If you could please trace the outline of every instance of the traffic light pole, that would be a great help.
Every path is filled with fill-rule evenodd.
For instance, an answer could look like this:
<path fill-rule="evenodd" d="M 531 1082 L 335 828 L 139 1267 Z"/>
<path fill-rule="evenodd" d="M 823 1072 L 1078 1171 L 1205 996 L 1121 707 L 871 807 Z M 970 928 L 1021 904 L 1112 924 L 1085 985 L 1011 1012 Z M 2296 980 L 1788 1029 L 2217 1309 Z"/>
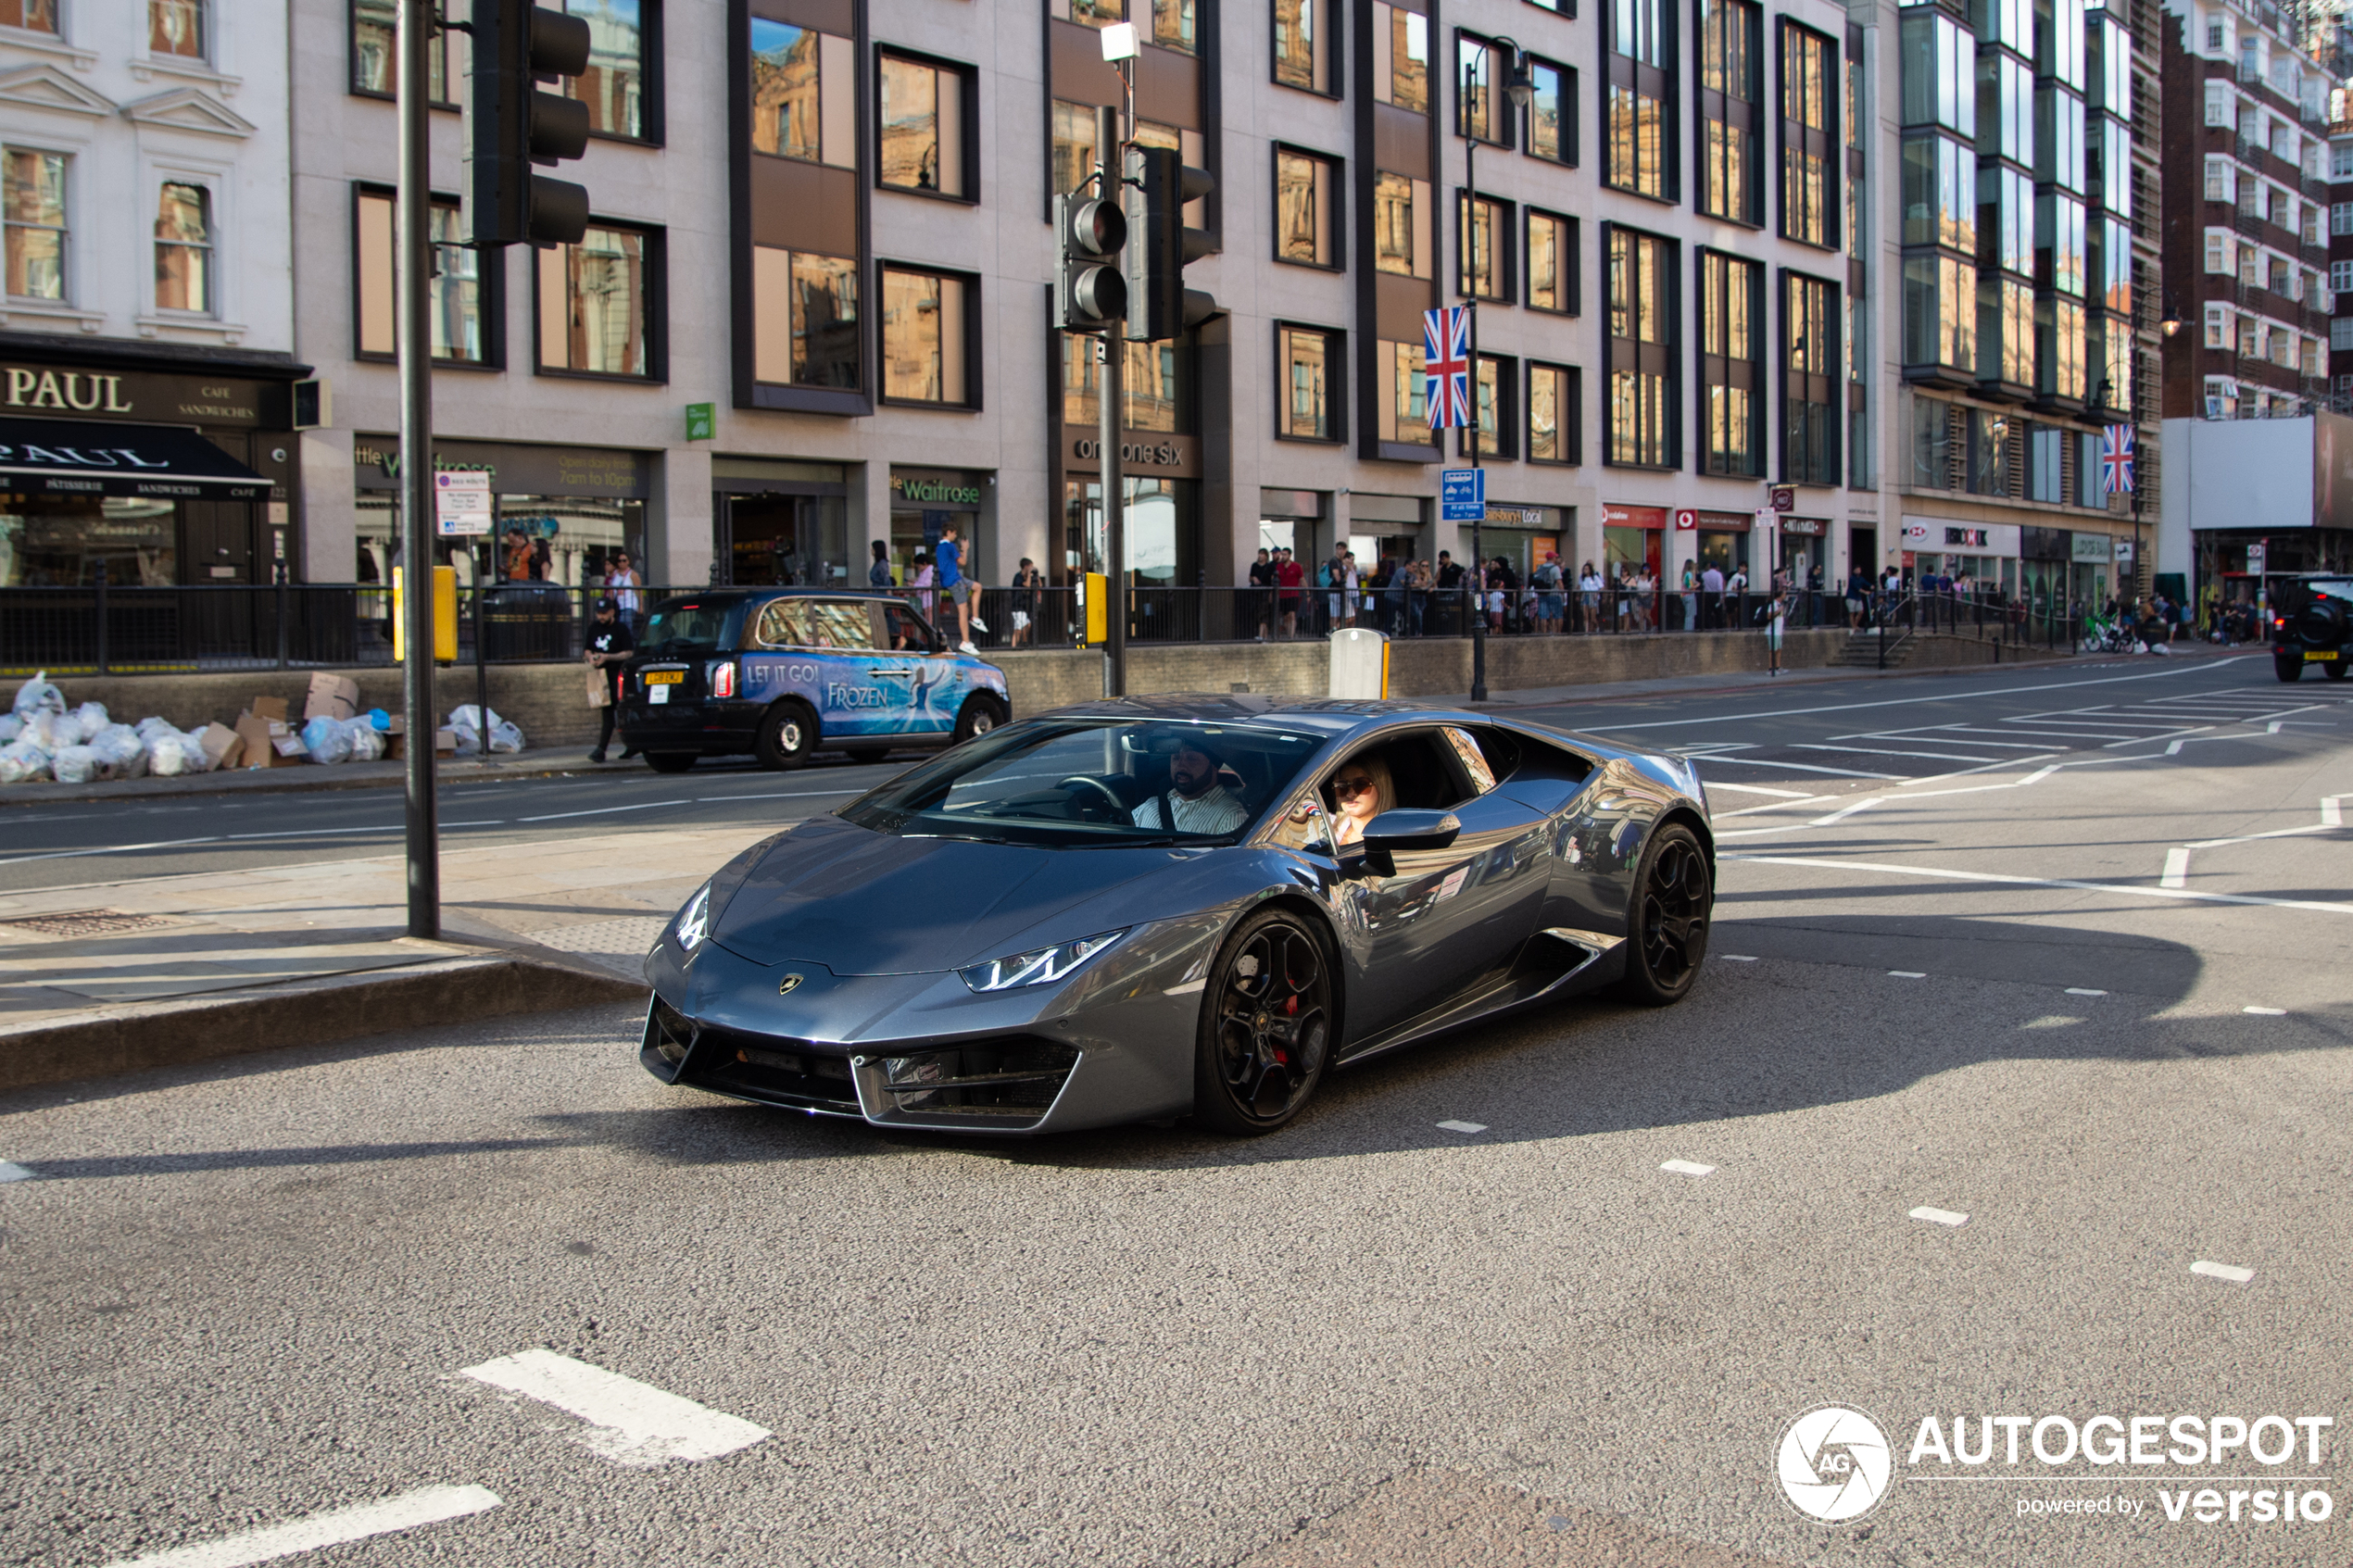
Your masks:
<path fill-rule="evenodd" d="M 434 518 L 431 431 L 430 288 L 433 271 L 427 104 L 429 66 L 435 23 L 434 0 L 401 0 L 397 27 L 398 214 L 397 326 L 400 484 L 404 572 L 406 823 L 409 936 L 433 941 L 440 935 L 435 786 L 434 589 L 432 545 Z"/>
<path fill-rule="evenodd" d="M 1106 577 L 1106 696 L 1124 697 L 1127 633 L 1126 558 L 1122 456 L 1125 335 L 1115 324 L 1105 328 L 1098 339 L 1101 359 L 1098 374 L 1100 483 L 1105 523 Z M 1097 107 L 1098 168 L 1101 200 L 1120 201 L 1124 174 L 1119 110 L 1109 107 Z"/>
<path fill-rule="evenodd" d="M 1458 214 L 1458 287 L 1468 313 L 1469 364 L 1467 381 L 1470 420 L 1465 429 L 1473 470 L 1481 468 L 1481 434 L 1477 395 L 1478 388 L 1478 313 L 1470 251 L 1476 243 L 1477 226 L 1473 217 L 1476 208 L 1475 154 L 1478 137 L 1475 134 L 1466 136 L 1466 199 Z M 1478 704 L 1489 700 L 1486 674 L 1486 597 L 1482 529 L 1484 504 L 1482 499 L 1481 516 L 1472 521 L 1472 669 L 1470 700 Z M 1488 51 L 1480 51 L 1480 71 L 1483 79 Z"/>

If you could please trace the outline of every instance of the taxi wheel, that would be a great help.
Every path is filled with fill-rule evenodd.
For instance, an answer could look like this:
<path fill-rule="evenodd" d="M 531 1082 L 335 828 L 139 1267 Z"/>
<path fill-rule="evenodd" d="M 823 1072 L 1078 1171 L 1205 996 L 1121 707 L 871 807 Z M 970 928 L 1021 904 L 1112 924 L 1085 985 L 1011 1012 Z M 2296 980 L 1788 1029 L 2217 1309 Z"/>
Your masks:
<path fill-rule="evenodd" d="M 984 692 L 972 695 L 960 710 L 953 735 L 954 742 L 961 743 L 988 733 L 1007 721 L 1010 717 L 1002 703 L 991 694 Z"/>
<path fill-rule="evenodd" d="M 794 769 L 806 763 L 816 747 L 819 732 L 815 715 L 803 704 L 787 698 L 771 709 L 761 725 L 755 745 L 756 757 L 763 766 L 773 770 Z"/>

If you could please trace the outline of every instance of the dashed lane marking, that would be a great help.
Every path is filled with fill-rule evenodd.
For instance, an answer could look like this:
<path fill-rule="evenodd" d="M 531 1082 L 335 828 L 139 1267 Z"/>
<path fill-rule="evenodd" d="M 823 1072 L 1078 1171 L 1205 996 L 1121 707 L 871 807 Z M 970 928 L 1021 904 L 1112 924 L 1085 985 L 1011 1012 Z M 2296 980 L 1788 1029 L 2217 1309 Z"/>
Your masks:
<path fill-rule="evenodd" d="M 696 1461 L 715 1458 L 758 1443 L 771 1435 L 767 1429 L 650 1386 L 541 1348 L 460 1370 L 462 1375 L 562 1409 L 590 1424 L 573 1440 L 615 1463 L 647 1468 L 672 1461 Z"/>
<path fill-rule="evenodd" d="M 466 1516 L 500 1507 L 502 1499 L 480 1486 L 436 1486 L 421 1488 L 373 1503 L 362 1504 L 114 1563 L 110 1568 L 236 1568 Z"/>
<path fill-rule="evenodd" d="M 33 1179 L 35 1173 L 32 1170 L 9 1161 L 0 1160 L 0 1185 Z"/>
<path fill-rule="evenodd" d="M 2073 996 L 2093 997 L 2105 997 L 2109 993 L 2103 989 L 2078 987 L 2067 987 L 2065 994 Z"/>
<path fill-rule="evenodd" d="M 656 801 L 518 818 L 518 822 L 532 822 L 686 805 L 694 802 L 684 799 Z"/>
<path fill-rule="evenodd" d="M 1925 972 L 1887 971 L 1889 977 L 1912 978 L 1927 978 Z"/>
<path fill-rule="evenodd" d="M 1815 798 L 1807 792 L 1720 782 L 1709 782 L 1708 789 L 1797 799 Z"/>
<path fill-rule="evenodd" d="M 2253 1277 L 2253 1271 L 2246 1268 L 2198 1259 L 2189 1266 L 2193 1273 L 2239 1284 L 2249 1283 Z"/>
<path fill-rule="evenodd" d="M 1818 827 L 1830 825 L 1868 809 L 1881 803 L 1884 797 L 1873 796 L 1857 800 L 1824 816 L 1811 820 L 1807 825 Z"/>
<path fill-rule="evenodd" d="M 1898 780 L 1898 775 L 1786 761 L 1779 761 L 1711 754 L 1702 754 L 1690 758 L 1692 762 L 1732 763 L 1856 778 L 1887 781 Z"/>
<path fill-rule="evenodd" d="M 1859 862 L 1780 855 L 1730 853 L 1721 856 L 1722 860 L 1846 872 L 1863 872 L 1985 884 L 2072 889 L 2100 894 L 2142 897 L 2288 909 L 2353 916 L 2353 903 L 2214 893 L 2073 879 L 2045 878 L 1872 862 Z"/>
<path fill-rule="evenodd" d="M 1754 962 L 1758 961 L 1756 956 L 1737 954 L 1723 953 L 1717 956 L 1723 961 L 1744 962 Z"/>
<path fill-rule="evenodd" d="M 2242 1008 L 2243 1014 L 2260 1016 L 2285 1016 L 2288 1010 L 2278 1008 L 2249 1005 Z"/>
<path fill-rule="evenodd" d="M 1486 1124 L 1456 1120 L 1446 1120 L 1436 1123 L 1438 1128 L 1466 1135 L 1478 1134 L 1488 1130 Z"/>
<path fill-rule="evenodd" d="M 1677 1159 L 1664 1161 L 1658 1168 L 1664 1172 L 1697 1178 L 1711 1174 L 1717 1168 L 1710 1165 Z"/>
<path fill-rule="evenodd" d="M 2178 889 L 2185 887 L 2190 853 L 2186 847 L 2169 849 L 2159 882 L 2159 887 Z"/>
<path fill-rule="evenodd" d="M 1922 1205 L 1908 1211 L 1908 1218 L 1955 1227 L 1965 1225 L 1971 1217 L 1967 1213 Z"/>

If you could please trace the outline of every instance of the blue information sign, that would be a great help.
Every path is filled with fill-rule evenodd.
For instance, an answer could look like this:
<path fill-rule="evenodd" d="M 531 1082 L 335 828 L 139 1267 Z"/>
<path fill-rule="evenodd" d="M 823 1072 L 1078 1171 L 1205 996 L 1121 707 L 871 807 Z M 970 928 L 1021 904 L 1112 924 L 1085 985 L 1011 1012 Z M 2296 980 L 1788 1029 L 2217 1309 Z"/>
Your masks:
<path fill-rule="evenodd" d="M 1441 521 L 1446 522 L 1476 522 L 1483 520 L 1486 508 L 1484 470 L 1475 469 L 1441 470 Z"/>

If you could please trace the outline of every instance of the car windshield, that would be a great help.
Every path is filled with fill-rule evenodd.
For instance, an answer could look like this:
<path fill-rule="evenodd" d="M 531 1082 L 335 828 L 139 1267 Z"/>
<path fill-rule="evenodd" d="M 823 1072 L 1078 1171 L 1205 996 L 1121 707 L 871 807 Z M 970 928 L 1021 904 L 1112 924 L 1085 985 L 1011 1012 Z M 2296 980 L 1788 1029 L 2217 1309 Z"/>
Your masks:
<path fill-rule="evenodd" d="M 959 748 L 843 808 L 840 815 L 862 827 L 899 835 L 958 837 L 1022 844 L 1128 847 L 1145 843 L 1233 843 L 1267 808 L 1286 795 L 1324 738 L 1271 725 L 1203 722 L 1063 720 L 1021 723 Z"/>
<path fill-rule="evenodd" d="M 677 656 L 695 651 L 715 651 L 726 645 L 728 623 L 739 608 L 739 600 L 673 600 L 661 603 L 652 613 L 638 648 L 642 654 Z"/>

